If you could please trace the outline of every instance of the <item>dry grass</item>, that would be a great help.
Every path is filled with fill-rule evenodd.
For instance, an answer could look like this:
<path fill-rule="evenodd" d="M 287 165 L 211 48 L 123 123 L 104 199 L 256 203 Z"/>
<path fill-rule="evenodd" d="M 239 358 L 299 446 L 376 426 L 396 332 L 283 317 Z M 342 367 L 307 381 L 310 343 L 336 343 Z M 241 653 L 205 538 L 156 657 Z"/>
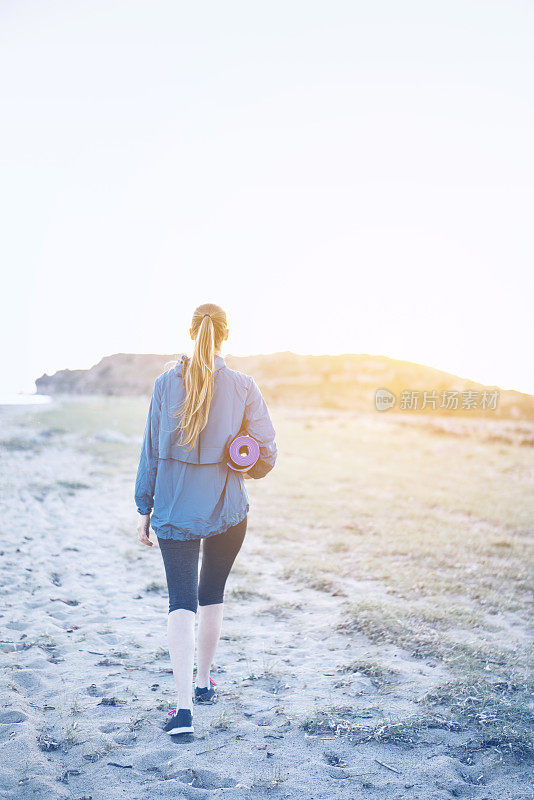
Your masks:
<path fill-rule="evenodd" d="M 368 659 L 355 659 L 344 665 L 338 667 L 339 671 L 346 673 L 353 673 L 362 675 L 370 678 L 374 685 L 378 687 L 392 682 L 398 675 L 398 670 L 392 668 L 378 662 L 379 661 Z"/>
<path fill-rule="evenodd" d="M 490 748 L 520 758 L 531 757 L 533 721 L 524 691 L 508 696 L 501 687 L 517 685 L 517 676 L 528 673 L 530 655 L 528 629 L 533 584 L 531 533 L 534 510 L 531 488 L 534 472 L 530 451 L 511 430 L 513 423 L 506 423 L 506 443 L 500 439 L 496 427 L 477 423 L 472 430 L 450 418 L 442 428 L 430 421 L 402 424 L 402 420 L 346 414 L 289 416 L 284 413 L 276 420 L 281 442 L 280 462 L 263 490 L 252 486 L 257 515 L 268 521 L 264 535 L 271 553 L 280 562 L 280 575 L 296 586 L 306 586 L 340 598 L 336 629 L 349 637 L 361 637 L 379 648 L 396 646 L 409 658 L 442 664 L 453 680 L 421 700 L 420 712 L 402 719 L 364 721 L 326 709 L 302 722 L 308 732 L 346 733 L 354 742 L 371 738 L 398 744 L 414 744 L 422 741 L 430 730 L 440 729 L 467 734 L 471 749 Z M 380 669 L 357 660 L 353 669 L 380 682 Z M 477 701 L 467 700 L 470 684 L 478 687 Z"/>

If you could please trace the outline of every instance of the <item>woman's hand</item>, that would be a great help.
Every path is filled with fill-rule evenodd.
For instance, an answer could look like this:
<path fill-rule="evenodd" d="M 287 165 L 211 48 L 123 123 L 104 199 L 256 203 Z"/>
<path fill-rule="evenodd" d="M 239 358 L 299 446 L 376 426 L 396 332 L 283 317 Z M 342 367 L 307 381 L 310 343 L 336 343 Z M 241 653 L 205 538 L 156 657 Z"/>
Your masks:
<path fill-rule="evenodd" d="M 152 547 L 154 543 L 149 540 L 150 531 L 150 514 L 145 515 L 141 515 L 137 527 L 138 540 L 143 544 Z"/>

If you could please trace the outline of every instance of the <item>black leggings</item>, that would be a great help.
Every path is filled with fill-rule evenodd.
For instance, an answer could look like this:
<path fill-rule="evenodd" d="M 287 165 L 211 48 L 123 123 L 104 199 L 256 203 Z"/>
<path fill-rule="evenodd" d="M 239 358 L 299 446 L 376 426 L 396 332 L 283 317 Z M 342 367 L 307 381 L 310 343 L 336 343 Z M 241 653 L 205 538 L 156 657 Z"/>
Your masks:
<path fill-rule="evenodd" d="M 244 540 L 247 526 L 247 516 L 243 520 L 222 533 L 203 538 L 201 570 L 199 578 L 198 569 L 200 538 L 191 540 L 158 539 L 166 574 L 169 599 L 169 613 L 177 609 L 185 609 L 196 613 L 198 606 L 222 603 L 226 581 L 236 557 Z"/>

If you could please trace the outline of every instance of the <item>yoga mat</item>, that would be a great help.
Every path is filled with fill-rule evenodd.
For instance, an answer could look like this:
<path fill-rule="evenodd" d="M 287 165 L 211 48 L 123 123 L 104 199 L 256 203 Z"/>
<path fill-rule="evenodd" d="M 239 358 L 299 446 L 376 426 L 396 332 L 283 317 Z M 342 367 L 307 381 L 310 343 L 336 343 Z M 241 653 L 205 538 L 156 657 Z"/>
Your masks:
<path fill-rule="evenodd" d="M 228 452 L 230 459 L 226 465 L 235 471 L 245 472 L 257 462 L 260 454 L 260 450 L 258 442 L 251 436 L 242 434 L 235 437 L 230 444 Z M 242 448 L 244 453 L 239 453 Z"/>

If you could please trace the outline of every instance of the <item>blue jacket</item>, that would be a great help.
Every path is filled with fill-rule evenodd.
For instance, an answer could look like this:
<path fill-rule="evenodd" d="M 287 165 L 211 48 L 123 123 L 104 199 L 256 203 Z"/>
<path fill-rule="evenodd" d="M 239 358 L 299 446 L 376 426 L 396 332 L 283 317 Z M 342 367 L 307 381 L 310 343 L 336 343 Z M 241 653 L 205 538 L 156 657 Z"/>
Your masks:
<path fill-rule="evenodd" d="M 243 429 L 260 442 L 260 459 L 248 474 L 255 478 L 264 477 L 274 466 L 277 455 L 274 430 L 266 404 L 256 383 L 251 376 L 228 368 L 222 356 L 215 356 L 213 393 L 207 425 L 200 433 L 194 448 L 188 452 L 185 446 L 176 444 L 178 419 L 172 415 L 182 404 L 185 394 L 181 368 L 185 358 L 183 354 L 177 364 L 156 378 L 148 412 L 135 486 L 135 502 L 139 513 L 148 514 L 152 511 L 151 527 L 163 538 L 197 538 L 221 532 L 242 519 L 249 510 L 248 497 L 242 475 L 226 467 L 226 444 Z"/>

